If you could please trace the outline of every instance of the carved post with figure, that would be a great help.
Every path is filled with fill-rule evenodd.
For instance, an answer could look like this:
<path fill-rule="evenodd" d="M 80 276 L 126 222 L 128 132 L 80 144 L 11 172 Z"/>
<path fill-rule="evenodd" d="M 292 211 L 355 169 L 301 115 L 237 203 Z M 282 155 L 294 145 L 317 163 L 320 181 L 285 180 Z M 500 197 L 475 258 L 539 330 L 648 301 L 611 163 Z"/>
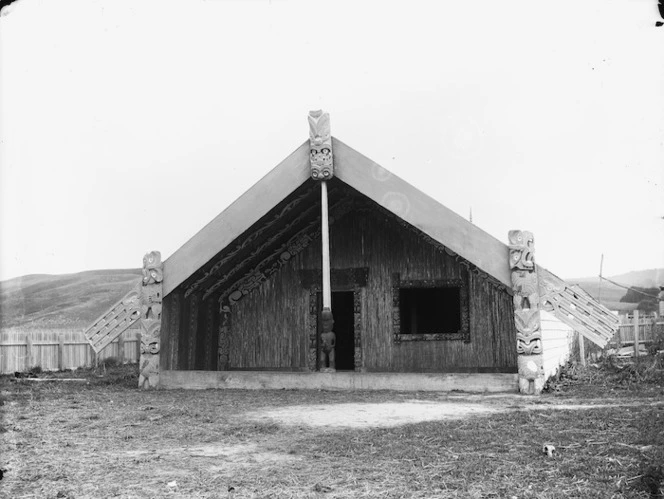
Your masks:
<path fill-rule="evenodd" d="M 143 257 L 143 275 L 140 287 L 141 329 L 141 353 L 139 363 L 139 388 L 147 389 L 156 387 L 159 383 L 161 314 L 162 310 L 162 291 L 163 269 L 160 252 L 152 251 Z"/>
<path fill-rule="evenodd" d="M 323 306 L 322 315 L 323 331 L 319 340 L 319 369 L 329 371 L 335 371 L 334 350 L 334 340 L 331 340 L 333 319 L 331 307 L 331 289 L 329 243 L 329 225 L 327 181 L 333 177 L 333 162 L 331 132 L 329 114 L 320 110 L 310 112 L 308 117 L 310 132 L 310 158 L 312 179 L 321 181 L 321 228 L 322 250 L 322 284 Z M 329 362 L 329 366 L 323 366 L 325 357 Z"/>
<path fill-rule="evenodd" d="M 538 279 L 534 258 L 534 238 L 532 232 L 513 230 L 508 233 L 509 243 L 509 253 L 513 296 L 514 314 L 517 338 L 519 388 L 520 392 L 528 394 L 539 394 L 543 390 L 544 382 L 540 306 Z"/>

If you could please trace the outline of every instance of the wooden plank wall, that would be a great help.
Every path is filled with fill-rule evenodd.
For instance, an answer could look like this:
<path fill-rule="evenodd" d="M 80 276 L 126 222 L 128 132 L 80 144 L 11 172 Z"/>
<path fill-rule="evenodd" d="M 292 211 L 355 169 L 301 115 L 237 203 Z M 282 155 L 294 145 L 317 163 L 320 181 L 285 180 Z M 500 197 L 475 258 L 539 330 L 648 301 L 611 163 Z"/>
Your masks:
<path fill-rule="evenodd" d="M 367 288 L 362 289 L 362 316 L 364 367 L 367 371 L 397 372 L 496 371 L 514 371 L 516 364 L 516 344 L 511 297 L 490 285 L 478 275 L 469 274 L 471 342 L 453 341 L 392 343 L 392 299 L 391 278 L 392 272 L 400 272 L 402 279 L 452 279 L 465 275 L 465 269 L 453 257 L 441 252 L 392 220 L 364 212 L 348 215 L 333 225 L 331 231 L 331 265 L 333 269 L 370 267 Z M 320 241 L 317 240 L 256 291 L 233 307 L 232 317 L 231 368 L 258 369 L 305 369 L 307 364 L 307 342 L 309 327 L 309 290 L 301 287 L 298 270 L 320 268 Z"/>
<path fill-rule="evenodd" d="M 332 267 L 369 267 L 369 281 L 363 297 L 363 340 L 364 368 L 369 371 L 400 372 L 490 371 L 511 370 L 516 366 L 516 344 L 511 296 L 494 288 L 476 275 L 469 275 L 470 316 L 471 342 L 453 341 L 420 341 L 395 344 L 392 340 L 392 302 L 391 275 L 397 271 L 403 280 L 446 279 L 462 278 L 466 269 L 449 255 L 440 251 L 394 221 L 381 215 L 364 213 L 347 216 L 334 226 L 331 235 Z M 306 253 L 309 261 L 303 265 L 314 265 L 318 258 L 315 245 Z"/>
<path fill-rule="evenodd" d="M 365 370 L 380 372 L 516 372 L 516 342 L 511 295 L 489 284 L 479 276 L 469 272 L 451 256 L 424 242 L 419 236 L 383 214 L 353 211 L 331 226 L 331 269 L 369 267 L 368 285 L 362 289 L 362 345 Z M 230 349 L 230 369 L 307 370 L 309 323 L 309 290 L 301 286 L 299 270 L 321 268 L 320 238 L 302 252 L 285 264 L 282 269 L 250 294 L 232 307 L 232 331 Z M 417 341 L 394 344 L 392 334 L 392 275 L 399 272 L 402 280 L 453 279 L 468 275 L 469 285 L 471 342 L 455 341 Z M 205 301 L 193 294 L 186 301 L 178 290 L 164 298 L 164 316 L 162 322 L 162 369 L 216 369 L 217 332 L 219 324 L 218 304 L 214 296 Z"/>
<path fill-rule="evenodd" d="M 258 289 L 232 307 L 232 329 L 229 369 L 252 368 L 291 370 L 299 370 L 307 367 L 308 340 L 309 290 L 302 288 L 297 270 L 297 257 L 285 265 L 282 270 L 266 282 Z"/>

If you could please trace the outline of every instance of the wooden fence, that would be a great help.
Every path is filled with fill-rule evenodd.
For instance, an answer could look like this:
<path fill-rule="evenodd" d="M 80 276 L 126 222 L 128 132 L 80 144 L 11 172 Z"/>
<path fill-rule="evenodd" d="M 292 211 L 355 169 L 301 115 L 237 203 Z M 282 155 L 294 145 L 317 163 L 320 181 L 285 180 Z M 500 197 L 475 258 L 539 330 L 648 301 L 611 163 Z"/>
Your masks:
<path fill-rule="evenodd" d="M 664 335 L 664 318 L 656 314 L 648 315 L 640 314 L 638 310 L 631 314 L 620 317 L 621 321 L 619 328 L 610 344 L 610 348 L 634 347 L 635 354 L 645 344 L 649 344 L 657 341 L 659 336 Z"/>
<path fill-rule="evenodd" d="M 614 338 L 614 343 L 624 346 L 633 345 L 637 337 L 640 342 L 650 342 L 655 340 L 658 330 L 664 321 L 664 319 L 655 315 L 641 315 L 637 313 L 621 316 L 621 322 L 618 330 Z M 638 323 L 638 335 L 636 330 Z"/>
<path fill-rule="evenodd" d="M 94 350 L 90 346 L 82 330 L 4 331 L 0 332 L 0 374 L 5 374 L 25 371 L 37 366 L 46 371 L 92 367 L 96 362 L 112 357 L 117 358 L 124 363 L 133 363 L 138 362 L 140 355 L 140 329 L 128 329 L 114 341 L 103 349 L 96 359 Z"/>

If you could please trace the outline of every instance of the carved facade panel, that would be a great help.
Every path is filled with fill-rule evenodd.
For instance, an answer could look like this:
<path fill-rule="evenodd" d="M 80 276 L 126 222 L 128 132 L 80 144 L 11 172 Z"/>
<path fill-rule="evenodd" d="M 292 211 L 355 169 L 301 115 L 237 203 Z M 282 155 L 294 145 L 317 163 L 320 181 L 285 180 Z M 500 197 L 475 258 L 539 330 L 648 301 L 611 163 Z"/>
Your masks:
<path fill-rule="evenodd" d="M 227 302 L 220 304 L 220 320 L 218 342 L 218 370 L 223 371 L 228 370 L 230 358 L 231 312 L 231 308 Z"/>
<path fill-rule="evenodd" d="M 199 318 L 200 294 L 195 294 L 189 298 L 189 316 L 188 339 L 189 344 L 188 347 L 188 359 L 187 363 L 189 369 L 194 369 L 196 360 L 196 347 L 197 335 L 199 324 Z"/>

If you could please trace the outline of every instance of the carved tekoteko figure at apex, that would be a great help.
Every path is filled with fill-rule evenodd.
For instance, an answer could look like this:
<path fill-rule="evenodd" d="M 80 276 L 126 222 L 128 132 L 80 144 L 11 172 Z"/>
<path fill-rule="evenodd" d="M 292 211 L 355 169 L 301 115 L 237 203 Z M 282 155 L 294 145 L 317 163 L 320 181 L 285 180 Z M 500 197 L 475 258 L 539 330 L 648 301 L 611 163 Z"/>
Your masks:
<path fill-rule="evenodd" d="M 312 171 L 311 175 L 314 180 L 330 180 L 333 176 L 333 160 L 330 121 L 329 114 L 319 110 L 317 111 L 310 111 L 308 118 L 310 131 L 310 159 Z"/>

